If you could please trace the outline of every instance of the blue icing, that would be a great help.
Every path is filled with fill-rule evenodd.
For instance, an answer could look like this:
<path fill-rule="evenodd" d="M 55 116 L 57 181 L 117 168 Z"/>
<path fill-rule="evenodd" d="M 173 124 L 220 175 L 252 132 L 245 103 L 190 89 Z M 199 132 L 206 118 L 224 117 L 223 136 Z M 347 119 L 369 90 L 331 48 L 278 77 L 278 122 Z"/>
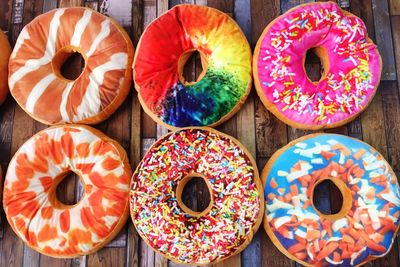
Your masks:
<path fill-rule="evenodd" d="M 272 212 L 268 206 L 272 205 L 276 198 L 272 200 L 268 198 L 268 194 L 272 193 L 276 196 L 280 195 L 278 189 L 282 188 L 286 190 L 283 195 L 287 194 L 290 190 L 290 185 L 297 185 L 299 193 L 302 193 L 301 189 L 305 190 L 309 187 L 303 187 L 299 179 L 295 179 L 289 183 L 284 173 L 277 174 L 279 172 L 285 172 L 290 173 L 290 169 L 301 160 L 304 164 L 302 170 L 309 168 L 308 173 L 326 168 L 332 161 L 338 163 L 341 161 L 345 163 L 347 159 L 353 160 L 353 164 L 357 164 L 360 168 L 364 169 L 363 161 L 368 162 L 372 166 L 381 160 L 376 158 L 379 154 L 367 144 L 355 139 L 344 136 L 331 134 L 323 134 L 310 137 L 309 139 L 303 140 L 290 147 L 276 158 L 275 161 L 268 174 L 264 191 L 266 202 L 266 215 L 273 218 L 280 218 L 286 216 L 291 217 L 289 209 L 279 208 Z M 369 170 L 365 170 L 361 180 L 367 181 L 367 185 L 375 189 L 376 195 L 386 187 L 370 182 L 370 173 L 381 174 L 386 175 L 388 183 L 385 185 L 393 191 L 395 196 L 391 201 L 397 203 L 394 207 L 390 208 L 389 214 L 393 216 L 400 213 L 400 191 L 397 183 L 393 184 L 389 182 L 393 174 L 391 170 L 385 173 L 388 168 L 380 168 L 373 169 Z M 349 259 L 343 259 L 341 266 L 354 266 L 366 260 L 369 255 L 381 255 L 384 253 L 368 248 L 355 259 L 352 265 Z M 269 226 L 282 245 L 287 249 L 297 243 L 296 239 L 287 238 L 277 232 L 273 225 L 270 221 Z M 328 161 L 318 153 L 315 154 L 307 153 L 308 149 L 317 147 L 322 145 L 324 150 L 332 152 L 336 154 Z M 340 150 L 331 150 L 331 144 L 339 143 L 351 150 L 351 155 L 341 159 Z M 312 218 L 319 215 L 311 204 L 305 210 L 303 207 L 304 201 L 300 201 L 301 212 L 305 214 L 305 218 Z M 394 231 L 390 230 L 384 234 L 384 240 L 378 244 L 389 250 L 392 243 Z M 388 201 L 387 200 L 376 197 L 366 204 L 377 205 L 375 209 L 379 212 Z M 360 159 L 356 160 L 353 156 L 359 149 L 363 149 L 367 152 Z M 365 201 L 365 198 L 356 193 L 353 200 Z M 269 186 L 273 177 L 278 185 L 275 189 Z M 354 180 L 354 184 L 362 189 L 362 181 Z M 333 237 L 342 237 L 340 231 L 333 231 Z M 318 227 L 314 230 L 323 229 L 321 221 L 318 218 Z M 299 229 L 289 226 L 288 229 L 294 236 L 294 230 Z M 327 266 L 336 266 L 324 260 L 322 260 Z M 319 158 L 320 164 L 310 161 Z M 304 261 L 308 262 L 312 262 L 308 255 Z M 396 227 L 399 223 L 398 216 L 395 222 Z M 300 230 L 306 232 L 306 228 L 299 227 Z M 283 203 L 294 205 L 292 201 Z M 341 254 L 340 247 L 335 250 Z M 328 235 L 325 235 L 323 239 L 328 240 Z M 353 212 L 357 209 L 353 206 L 352 210 Z M 329 254 L 330 259 L 333 259 L 332 254 Z M 384 166 L 388 166 L 384 160 Z M 379 233 L 380 228 L 375 230 Z"/>

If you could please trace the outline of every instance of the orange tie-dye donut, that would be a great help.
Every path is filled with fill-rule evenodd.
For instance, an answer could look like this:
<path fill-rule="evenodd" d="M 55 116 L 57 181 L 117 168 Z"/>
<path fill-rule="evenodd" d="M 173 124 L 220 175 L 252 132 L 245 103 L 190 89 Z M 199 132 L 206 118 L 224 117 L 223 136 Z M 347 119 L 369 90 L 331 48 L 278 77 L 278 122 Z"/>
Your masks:
<path fill-rule="evenodd" d="M 7 82 L 8 70 L 8 63 L 11 52 L 11 48 L 7 39 L 6 35 L 0 30 L 0 105 L 4 101 L 8 93 L 8 86 Z"/>
<path fill-rule="evenodd" d="M 17 235 L 32 249 L 49 256 L 61 258 L 70 258 L 93 253 L 105 245 L 120 231 L 127 219 L 129 207 L 129 184 L 132 172 L 126 153 L 118 143 L 96 130 L 86 126 L 71 125 L 51 127 L 40 132 L 28 140 L 16 153 L 10 163 L 5 179 L 3 201 L 5 213 L 9 223 Z M 84 187 L 82 199 L 76 205 L 67 205 L 60 202 L 56 196 L 56 189 L 59 183 L 71 172 L 77 173 Z"/>
<path fill-rule="evenodd" d="M 23 28 L 18 38 L 10 59 L 9 85 L 11 93 L 21 107 L 31 116 L 37 120 L 47 124 L 74 123 L 80 123 L 95 124 L 109 117 L 121 104 L 129 92 L 132 78 L 132 65 L 134 49 L 127 33 L 113 20 L 99 13 L 87 8 L 74 7 L 55 9 L 37 17 Z M 76 52 L 81 54 L 85 61 L 85 65 L 79 77 L 74 80 L 70 80 L 61 75 L 61 68 L 67 59 Z"/>

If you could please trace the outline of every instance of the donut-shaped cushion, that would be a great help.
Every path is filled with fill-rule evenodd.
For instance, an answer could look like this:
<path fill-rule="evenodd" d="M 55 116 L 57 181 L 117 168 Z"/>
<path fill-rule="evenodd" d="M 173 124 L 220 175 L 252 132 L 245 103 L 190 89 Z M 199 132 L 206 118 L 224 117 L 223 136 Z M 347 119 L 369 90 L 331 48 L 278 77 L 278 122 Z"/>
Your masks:
<path fill-rule="evenodd" d="M 128 216 L 129 204 L 129 184 L 132 172 L 125 152 L 119 144 L 98 131 L 86 126 L 70 125 L 72 126 L 58 126 L 46 129 L 33 136 L 18 150 L 11 161 L 5 178 L 3 202 L 5 213 L 9 223 L 14 231 L 28 246 L 37 251 L 52 257 L 67 258 L 88 254 L 96 251 L 109 242 L 122 228 Z M 82 199 L 76 205 L 67 205 L 60 202 L 56 196 L 56 189 L 59 183 L 71 172 L 77 173 L 84 187 Z"/>
<path fill-rule="evenodd" d="M 284 122 L 296 128 L 310 129 L 333 128 L 344 124 L 355 118 L 371 101 L 379 84 L 382 64 L 380 56 L 376 47 L 368 37 L 366 27 L 361 19 L 340 9 L 338 5 L 332 2 L 321 2 L 301 5 L 290 10 L 269 24 L 258 41 L 255 51 L 253 62 L 255 85 L 258 93 L 265 106 L 276 116 Z M 305 71 L 304 64 L 307 51 L 312 48 L 321 60 L 324 70 L 321 79 L 317 82 L 312 82 L 308 77 Z"/>
<path fill-rule="evenodd" d="M 245 100 L 251 88 L 252 81 L 251 72 L 251 52 L 248 42 L 236 22 L 227 15 L 215 9 L 203 6 L 187 5 L 178 5 L 173 8 L 152 22 L 145 30 L 138 45 L 133 66 L 135 85 L 139 93 L 139 99 L 144 109 L 153 119 L 169 128 L 192 126 L 214 126 L 221 123 L 231 117 L 238 110 Z M 200 53 L 203 71 L 195 83 L 186 82 L 182 75 L 184 65 L 192 53 L 196 50 Z"/>
<path fill-rule="evenodd" d="M 385 160 L 375 149 L 360 141 L 346 136 L 330 134 L 317 134 L 303 137 L 295 140 L 275 153 L 267 164 L 262 173 L 266 203 L 266 212 L 264 220 L 264 228 L 278 249 L 290 258 L 306 266 L 360 266 L 373 259 L 383 256 L 390 250 L 399 227 L 400 207 L 400 193 L 397 179 L 389 164 Z M 342 194 L 343 200 L 341 210 L 335 214 L 324 214 L 314 207 L 313 197 L 315 186 L 328 179 L 335 184 Z"/>
<path fill-rule="evenodd" d="M 148 245 L 171 260 L 181 263 L 200 265 L 218 262 L 242 251 L 250 242 L 262 219 L 264 202 L 261 184 L 255 162 L 247 150 L 236 140 L 229 136 L 208 128 L 186 128 L 168 134 L 161 138 L 149 149 L 133 175 L 131 187 L 131 216 L 138 232 Z M 187 207 L 182 200 L 182 192 L 186 183 L 196 176 L 204 179 L 209 189 L 211 201 L 208 207 L 202 212 L 196 212 Z"/>
<path fill-rule="evenodd" d="M 9 43 L 5 34 L 0 30 L 0 103 L 1 105 L 4 101 L 9 91 L 7 82 L 8 72 L 8 63 L 11 52 L 11 48 Z"/>
<path fill-rule="evenodd" d="M 24 27 L 18 38 L 10 59 L 9 87 L 13 96 L 21 107 L 31 116 L 37 120 L 47 124 L 76 123 L 95 124 L 109 117 L 121 104 L 126 97 L 130 89 L 134 48 L 126 32 L 113 20 L 99 13 L 87 8 L 74 7 L 55 9 L 37 17 Z M 74 80 L 67 79 L 61 73 L 61 67 L 74 52 L 80 53 L 84 59 L 85 65 L 79 77 Z"/>

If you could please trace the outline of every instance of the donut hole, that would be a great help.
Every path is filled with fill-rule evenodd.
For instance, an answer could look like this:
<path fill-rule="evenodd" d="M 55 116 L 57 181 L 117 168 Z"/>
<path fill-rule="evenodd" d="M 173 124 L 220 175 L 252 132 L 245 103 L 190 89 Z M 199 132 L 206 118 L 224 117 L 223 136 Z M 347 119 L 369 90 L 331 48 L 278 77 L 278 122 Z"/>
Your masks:
<path fill-rule="evenodd" d="M 319 215 L 322 218 L 333 221 L 346 217 L 349 213 L 353 205 L 353 199 L 352 192 L 346 183 L 338 176 L 334 176 L 336 177 L 331 177 L 320 179 L 315 183 L 312 189 L 312 205 Z"/>
<path fill-rule="evenodd" d="M 50 191 L 49 195 L 49 199 L 52 200 L 53 204 L 58 205 L 60 203 L 65 206 L 74 206 L 80 202 L 84 194 L 84 187 L 79 176 L 71 171 L 66 173 L 65 173 L 55 179 L 53 194 L 53 198 Z M 55 200 L 54 198 L 55 193 Z"/>
<path fill-rule="evenodd" d="M 79 78 L 82 72 L 84 67 L 85 59 L 81 52 L 80 52 L 79 48 L 69 47 L 61 49 L 57 52 L 52 61 L 52 65 L 53 71 L 55 75 L 62 79 L 69 81 L 73 81 Z"/>
<path fill-rule="evenodd" d="M 187 85 L 192 85 L 200 81 L 204 76 L 206 72 L 207 66 L 207 61 L 203 53 L 196 49 L 192 49 L 183 53 L 180 57 L 178 61 L 178 69 L 179 79 L 182 84 Z"/>
<path fill-rule="evenodd" d="M 182 179 L 178 184 L 176 190 L 176 196 L 178 204 L 183 211 L 193 216 L 201 216 L 205 214 L 210 210 L 212 206 L 212 202 L 210 189 L 205 177 L 201 175 L 197 174 L 190 174 Z"/>
<path fill-rule="evenodd" d="M 315 47 L 308 50 L 307 51 L 305 55 L 304 62 L 304 67 L 306 74 L 308 78 L 311 82 L 316 83 L 320 81 L 325 77 L 325 73 L 329 68 L 329 64 L 326 58 L 326 52 L 325 48 L 321 47 Z"/>

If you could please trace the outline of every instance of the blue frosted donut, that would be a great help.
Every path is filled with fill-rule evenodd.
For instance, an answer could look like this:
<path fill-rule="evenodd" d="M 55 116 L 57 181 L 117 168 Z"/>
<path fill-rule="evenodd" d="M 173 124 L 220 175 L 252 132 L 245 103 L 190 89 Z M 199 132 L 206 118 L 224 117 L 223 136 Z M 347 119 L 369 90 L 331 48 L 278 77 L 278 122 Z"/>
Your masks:
<path fill-rule="evenodd" d="M 364 142 L 345 136 L 330 134 L 314 134 L 295 140 L 275 153 L 265 167 L 262 173 L 262 178 L 265 186 L 266 212 L 264 219 L 264 228 L 277 247 L 288 257 L 306 266 L 358 266 L 378 257 L 385 255 L 390 249 L 399 227 L 400 201 L 400 193 L 397 179 L 392 169 L 382 156 L 373 148 Z M 324 214 L 315 208 L 313 201 L 313 193 L 316 186 L 324 180 L 329 180 L 337 186 L 343 197 L 343 203 L 340 211 L 335 214 Z"/>

